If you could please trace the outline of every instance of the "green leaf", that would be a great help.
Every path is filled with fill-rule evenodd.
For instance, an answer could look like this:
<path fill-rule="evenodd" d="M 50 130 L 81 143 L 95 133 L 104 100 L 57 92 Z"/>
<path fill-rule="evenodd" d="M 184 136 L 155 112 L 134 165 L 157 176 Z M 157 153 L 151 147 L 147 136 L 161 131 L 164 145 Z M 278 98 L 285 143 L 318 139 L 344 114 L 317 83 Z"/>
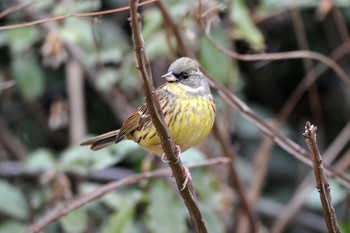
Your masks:
<path fill-rule="evenodd" d="M 24 220 L 28 218 L 29 214 L 29 209 L 25 198 L 21 191 L 7 182 L 2 180 L 0 180 L 0 212 L 6 215 L 19 219 Z"/>
<path fill-rule="evenodd" d="M 193 183 L 194 186 L 196 191 L 202 202 L 204 202 L 208 204 L 214 208 L 220 208 L 220 204 L 222 203 L 222 196 L 220 192 L 218 192 L 218 185 L 216 180 L 214 176 L 205 169 L 192 169 L 191 172 Z"/>
<path fill-rule="evenodd" d="M 91 0 L 83 0 L 85 1 L 80 1 L 76 3 L 76 11 L 79 12 L 90 12 L 98 10 L 101 8 L 101 1 Z"/>
<path fill-rule="evenodd" d="M 110 68 L 105 68 L 103 71 L 98 74 L 97 85 L 98 89 L 103 92 L 106 92 L 112 89 L 113 87 L 120 78 L 118 75 L 119 74 L 117 71 L 117 70 Z"/>
<path fill-rule="evenodd" d="M 223 233 L 225 232 L 225 228 L 222 222 L 219 218 L 217 213 L 211 208 L 207 206 L 203 205 L 200 205 L 200 209 L 203 217 L 203 219 L 206 225 L 208 232 L 213 233 Z"/>
<path fill-rule="evenodd" d="M 18 232 L 25 232 L 26 226 L 23 224 L 19 222 L 15 221 L 5 221 L 0 224 L 0 233 Z"/>
<path fill-rule="evenodd" d="M 95 53 L 96 53 L 96 48 L 94 43 L 92 27 L 91 22 L 88 21 L 82 18 L 73 17 L 75 18 L 70 18 L 66 20 L 64 20 L 63 25 L 63 26 L 60 31 L 60 37 L 65 40 L 71 41 L 80 45 L 83 50 Z"/>
<path fill-rule="evenodd" d="M 6 34 L 7 36 L 7 40 L 9 44 L 12 54 L 17 54 L 17 55 L 27 51 L 27 50 L 31 48 L 38 38 L 38 31 L 37 27 L 19 27 L 21 28 L 11 29 L 13 30 L 8 30 Z"/>
<path fill-rule="evenodd" d="M 152 186 L 150 193 L 150 203 L 147 212 L 149 219 L 147 223 L 149 226 L 150 232 L 155 233 L 183 233 L 187 232 L 187 225 L 186 221 L 187 217 L 187 213 L 185 209 L 184 203 L 180 202 L 178 198 L 175 194 L 165 183 L 160 181 L 156 181 Z"/>
<path fill-rule="evenodd" d="M 146 47 L 148 56 L 151 60 L 160 56 L 161 55 L 166 55 L 168 51 L 167 44 L 167 40 L 168 40 L 170 44 L 173 41 L 169 39 L 171 38 L 166 38 L 166 36 L 163 32 L 159 31 L 157 31 L 150 35 L 147 41 Z"/>
<path fill-rule="evenodd" d="M 145 39 L 148 41 L 150 36 L 161 27 L 163 20 L 162 21 L 162 16 L 159 10 L 154 9 L 150 9 L 146 11 L 145 11 L 143 15 L 143 20 L 144 24 L 143 28 L 142 33 Z"/>
<path fill-rule="evenodd" d="M 62 153 L 61 160 L 61 168 L 65 171 L 71 171 L 75 172 L 79 174 L 87 174 L 90 170 L 94 170 L 106 168 L 118 163 L 129 153 L 138 148 L 137 144 L 131 141 L 124 141 L 117 144 L 112 147 L 106 148 L 97 152 L 92 151 L 86 147 L 77 146 L 73 146 L 69 148 Z"/>
<path fill-rule="evenodd" d="M 104 197 L 103 197 L 102 201 L 109 206 L 114 208 L 117 210 L 113 214 L 109 219 L 106 226 L 103 231 L 103 233 L 127 233 L 131 232 L 135 210 L 135 206 L 140 200 L 143 196 L 143 193 L 138 190 L 127 190 L 129 189 L 116 192 L 110 193 Z"/>
<path fill-rule="evenodd" d="M 103 233 L 128 233 L 128 231 L 127 231 L 131 224 L 134 216 L 135 211 L 135 207 L 134 204 L 130 203 L 125 203 L 125 205 L 121 208 L 117 209 L 111 216 L 108 221 L 106 226 L 103 230 Z"/>
<path fill-rule="evenodd" d="M 262 34 L 259 30 L 255 25 L 245 4 L 243 0 L 235 0 L 232 5 L 231 13 L 231 19 L 235 23 L 236 27 L 235 34 L 236 38 L 238 37 L 246 41 L 250 44 L 252 49 L 258 52 L 260 52 L 264 50 L 265 49 L 264 38 Z"/>
<path fill-rule="evenodd" d="M 0 46 L 3 47 L 7 46 L 8 40 L 8 34 L 7 36 L 8 31 L 0 31 Z"/>
<path fill-rule="evenodd" d="M 46 149 L 39 149 L 35 151 L 31 153 L 30 153 L 25 162 L 24 166 L 26 171 L 31 172 L 36 172 L 46 170 L 55 166 L 57 162 L 53 154 L 50 150 Z"/>
<path fill-rule="evenodd" d="M 65 231 L 66 232 L 73 233 L 77 233 L 84 232 L 84 231 L 88 225 L 88 216 L 86 211 L 84 208 L 80 208 L 71 212 L 67 215 L 60 219 L 60 224 L 61 222 L 62 226 Z"/>
<path fill-rule="evenodd" d="M 201 151 L 196 148 L 191 148 L 185 152 L 181 155 L 181 160 L 183 163 L 183 164 L 187 166 L 194 163 L 201 162 L 205 160 L 205 157 Z"/>
<path fill-rule="evenodd" d="M 345 221 L 340 221 L 339 226 L 340 224 L 340 232 L 345 233 L 350 233 L 350 223 Z"/>
<path fill-rule="evenodd" d="M 15 56 L 12 63 L 12 71 L 14 75 L 18 88 L 22 96 L 26 99 L 31 100 L 35 99 L 39 97 L 43 94 L 44 90 L 44 75 L 42 70 L 33 54 L 29 53 L 29 54 Z"/>
<path fill-rule="evenodd" d="M 85 174 L 85 175 L 90 171 L 93 166 L 94 160 L 96 160 L 96 157 L 104 162 L 106 162 L 106 160 L 110 161 L 111 157 L 105 150 L 102 150 L 99 154 L 93 153 L 90 149 L 86 147 L 77 146 L 73 146 L 71 147 L 70 147 L 62 153 L 61 157 L 61 161 L 60 168 L 64 171 L 70 171 L 74 172 L 78 174 Z"/>
<path fill-rule="evenodd" d="M 127 203 L 132 204 L 132 203 L 136 204 L 137 203 L 143 198 L 144 194 L 144 193 L 137 189 L 124 189 L 117 192 L 111 192 L 103 196 L 102 198 L 98 199 L 98 202 L 102 202 L 105 205 L 113 209 L 122 208 Z M 85 183 L 79 186 L 79 193 L 83 194 L 87 194 L 92 192 L 94 191 L 101 186 L 94 183 Z"/>
<path fill-rule="evenodd" d="M 200 62 L 208 71 L 213 76 L 222 83 L 227 83 L 229 71 L 230 62 L 230 58 L 225 55 L 221 53 L 215 48 L 213 46 L 207 39 L 203 37 L 200 42 Z M 223 32 L 217 28 L 213 27 L 211 31 L 211 36 L 217 43 L 226 48 L 228 47 L 228 43 L 225 37 Z"/>
<path fill-rule="evenodd" d="M 136 220 L 132 220 L 129 225 L 129 222 L 126 227 L 124 232 L 129 233 L 138 233 L 145 232 L 145 227 L 143 223 L 143 222 Z"/>

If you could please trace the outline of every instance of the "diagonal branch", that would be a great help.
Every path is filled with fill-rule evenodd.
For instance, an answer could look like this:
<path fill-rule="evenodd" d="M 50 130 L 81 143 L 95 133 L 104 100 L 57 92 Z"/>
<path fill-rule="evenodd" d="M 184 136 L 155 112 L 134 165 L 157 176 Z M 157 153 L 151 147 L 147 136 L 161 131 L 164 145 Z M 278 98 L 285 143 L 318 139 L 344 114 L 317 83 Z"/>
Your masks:
<path fill-rule="evenodd" d="M 179 157 L 180 152 L 174 143 L 164 120 L 152 81 L 151 73 L 148 59 L 145 52 L 143 39 L 141 33 L 140 15 L 137 13 L 138 5 L 138 0 L 129 0 L 130 7 L 132 35 L 134 46 L 135 54 L 137 62 L 137 66 L 141 74 L 144 83 L 143 85 L 147 106 L 151 116 L 152 121 L 157 131 L 157 133 L 161 140 L 162 147 L 169 161 L 169 165 L 175 178 L 177 186 L 189 212 L 195 232 L 207 233 L 207 230 L 198 206 L 195 200 L 193 188 L 190 180 L 184 188 L 183 185 L 185 182 L 185 175 L 186 169 L 183 165 Z"/>

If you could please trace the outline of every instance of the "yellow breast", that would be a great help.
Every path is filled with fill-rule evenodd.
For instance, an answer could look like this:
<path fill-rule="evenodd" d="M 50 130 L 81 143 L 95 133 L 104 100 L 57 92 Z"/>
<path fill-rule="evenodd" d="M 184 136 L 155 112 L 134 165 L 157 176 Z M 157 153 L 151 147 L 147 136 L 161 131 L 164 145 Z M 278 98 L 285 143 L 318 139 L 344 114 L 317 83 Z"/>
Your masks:
<path fill-rule="evenodd" d="M 215 104 L 212 95 L 208 93 L 204 95 L 195 95 L 187 93 L 184 85 L 177 86 L 173 85 L 168 85 L 166 90 L 173 94 L 166 94 L 167 96 L 160 99 L 160 104 L 164 115 L 165 121 L 168 126 L 171 135 L 176 145 L 180 146 L 182 152 L 183 152 L 203 140 L 211 131 L 215 117 Z M 141 146 L 147 150 L 158 155 L 162 155 L 163 151 L 160 142 L 160 138 L 157 136 L 155 127 L 150 123 L 133 132 L 132 136 L 128 134 L 127 138 L 134 140 Z"/>

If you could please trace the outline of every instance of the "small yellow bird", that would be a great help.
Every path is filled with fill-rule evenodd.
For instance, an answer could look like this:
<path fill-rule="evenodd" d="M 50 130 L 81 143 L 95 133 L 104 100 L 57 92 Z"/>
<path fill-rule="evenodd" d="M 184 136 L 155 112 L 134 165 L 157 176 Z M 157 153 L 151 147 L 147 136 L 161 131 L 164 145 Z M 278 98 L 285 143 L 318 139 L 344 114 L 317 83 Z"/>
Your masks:
<path fill-rule="evenodd" d="M 216 109 L 213 97 L 211 93 L 207 79 L 199 69 L 199 64 L 193 59 L 186 57 L 182 57 L 173 62 L 169 68 L 167 73 L 161 77 L 168 81 L 158 88 L 156 92 L 165 120 L 174 141 L 176 145 L 180 147 L 182 153 L 202 140 L 210 133 L 214 122 Z M 120 129 L 97 136 L 81 143 L 81 145 L 89 145 L 92 150 L 98 150 L 126 139 L 133 140 L 146 150 L 159 155 L 163 155 L 160 139 L 152 122 L 145 102 L 137 111 L 127 118 Z"/>

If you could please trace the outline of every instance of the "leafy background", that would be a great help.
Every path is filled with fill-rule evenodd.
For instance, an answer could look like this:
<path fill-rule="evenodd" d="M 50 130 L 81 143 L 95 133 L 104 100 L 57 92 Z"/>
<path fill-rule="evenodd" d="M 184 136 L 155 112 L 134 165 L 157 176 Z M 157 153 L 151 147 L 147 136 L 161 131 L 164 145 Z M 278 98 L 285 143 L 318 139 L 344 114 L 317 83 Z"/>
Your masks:
<path fill-rule="evenodd" d="M 127 10 L 96 17 L 70 17 L 60 21 L 0 31 L 0 232 L 24 232 L 27 227 L 46 212 L 68 199 L 93 191 L 104 184 L 137 173 L 164 166 L 159 160 L 139 149 L 135 143 L 126 141 L 97 153 L 78 145 L 84 138 L 118 128 L 122 122 L 143 100 L 143 92 L 135 65 Z M 302 21 L 310 50 L 327 55 L 342 43 L 348 42 L 348 31 L 350 23 L 350 5 L 348 1 L 309 1 L 241 0 L 227 1 L 203 0 L 202 5 L 207 29 L 214 40 L 223 47 L 245 54 L 251 53 L 292 51 L 301 49 L 297 39 L 296 18 Z M 245 102 L 262 118 L 268 121 L 275 119 L 291 93 L 306 74 L 302 59 L 291 60 L 246 62 L 233 59 L 216 50 L 204 35 L 196 18 L 198 1 L 180 1 L 166 0 L 164 4 L 179 28 L 186 44 L 207 71 Z M 129 232 L 180 233 L 191 232 L 188 213 L 170 177 L 154 179 L 113 192 L 76 210 L 45 228 L 44 232 Z M 220 131 L 232 145 L 235 166 L 246 189 L 251 191 L 259 168 L 266 166 L 267 171 L 254 210 L 261 221 L 265 233 L 269 232 L 273 223 L 283 211 L 310 169 L 278 147 L 273 147 L 265 164 L 258 163 L 264 135 L 236 111 L 228 108 L 225 102 L 215 94 L 218 110 L 217 119 Z M 330 69 L 319 77 L 312 91 L 304 95 L 280 129 L 287 136 L 301 145 L 306 146 L 301 135 L 306 119 L 318 125 L 318 141 L 321 151 L 326 150 L 349 120 L 350 112 L 348 90 L 334 73 Z M 242 213 L 236 191 L 228 184 L 226 168 L 214 166 L 191 170 L 192 178 L 206 224 L 210 233 L 235 232 Z M 143 34 L 156 85 L 161 85 L 158 77 L 165 73 L 168 66 L 179 55 L 174 37 L 170 35 L 159 8 L 152 4 L 140 8 L 143 19 Z M 68 1 L 41 0 L 31 2 L 24 8 L 0 17 L 0 26 L 10 25 L 79 12 L 91 12 L 119 8 L 127 5 L 128 1 L 100 0 Z M 305 221 L 295 218 L 283 232 L 326 232 L 317 190 L 313 190 L 301 211 Z M 331 181 L 333 203 L 343 232 L 350 232 L 349 190 Z M 181 156 L 187 165 L 222 155 L 221 147 L 213 134 L 200 145 Z M 0 1 L 1 13 L 26 1 Z M 339 151 L 339 159 L 348 157 L 349 138 L 343 135 L 344 145 Z M 338 63 L 349 75 L 349 58 L 346 54 Z M 73 120 L 73 116 L 78 110 L 78 120 Z"/>

